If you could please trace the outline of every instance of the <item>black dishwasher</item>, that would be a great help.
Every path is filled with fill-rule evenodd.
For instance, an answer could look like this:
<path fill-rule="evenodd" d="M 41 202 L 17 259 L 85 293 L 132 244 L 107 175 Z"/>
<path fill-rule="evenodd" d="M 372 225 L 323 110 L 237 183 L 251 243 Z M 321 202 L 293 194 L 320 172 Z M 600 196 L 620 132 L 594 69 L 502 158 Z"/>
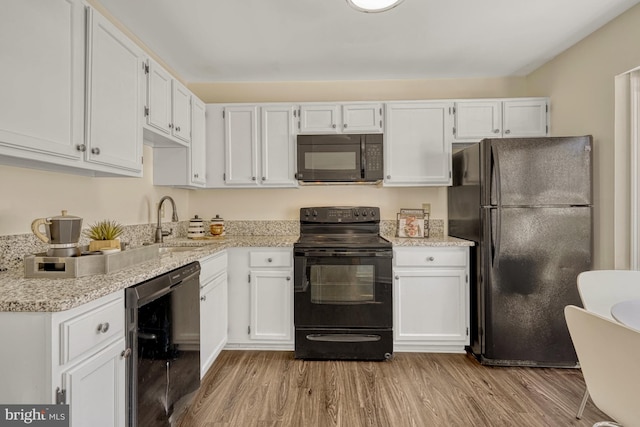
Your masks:
<path fill-rule="evenodd" d="M 127 366 L 128 427 L 161 426 L 175 426 L 200 385 L 200 351 L 199 326 L 200 318 L 199 285 L 200 263 L 194 262 L 126 289 L 127 346 L 133 350 Z"/>

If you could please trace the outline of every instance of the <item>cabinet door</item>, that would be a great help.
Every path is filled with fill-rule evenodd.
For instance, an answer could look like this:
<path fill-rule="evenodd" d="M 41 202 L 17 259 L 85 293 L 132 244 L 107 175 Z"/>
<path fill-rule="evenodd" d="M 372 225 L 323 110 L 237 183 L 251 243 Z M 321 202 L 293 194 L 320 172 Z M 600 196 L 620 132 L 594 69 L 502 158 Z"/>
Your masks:
<path fill-rule="evenodd" d="M 333 104 L 326 105 L 322 104 L 317 105 L 302 105 L 300 108 L 300 133 L 312 134 L 315 133 L 340 133 L 340 106 Z"/>
<path fill-rule="evenodd" d="M 344 105 L 342 108 L 342 119 L 343 133 L 382 133 L 383 129 L 382 122 L 382 104 L 375 103 L 373 104 L 356 104 Z"/>
<path fill-rule="evenodd" d="M 422 343 L 435 345 L 468 344 L 467 290 L 465 269 L 432 269 L 427 268 L 411 270 L 396 269 L 394 284 L 394 340 L 399 343 L 406 342 Z"/>
<path fill-rule="evenodd" d="M 201 369 L 200 374 L 202 379 L 206 373 L 222 350 L 227 341 L 227 274 L 223 273 L 203 285 L 201 291 L 200 326 L 200 357 Z"/>
<path fill-rule="evenodd" d="M 451 185 L 451 161 L 452 119 L 449 113 L 452 103 L 430 102 L 423 103 L 388 103 L 386 107 L 385 174 L 384 186 L 408 186 Z"/>
<path fill-rule="evenodd" d="M 260 183 L 265 186 L 287 186 L 294 187 L 298 185 L 295 176 L 295 131 L 294 116 L 295 106 L 267 106 L 261 107 L 261 172 Z"/>
<path fill-rule="evenodd" d="M 186 142 L 191 142 L 191 92 L 186 87 L 175 80 L 172 81 L 172 134 L 177 138 Z"/>
<path fill-rule="evenodd" d="M 192 140 L 190 146 L 190 168 L 189 177 L 190 183 L 196 186 L 204 186 L 206 182 L 206 122 L 205 113 L 206 107 L 204 103 L 193 96 L 192 101 Z"/>
<path fill-rule="evenodd" d="M 18 1 L 4 2 L 0 20 L 0 52 L 3 59 L 0 68 L 0 127 L 0 144 L 79 160 L 83 156 L 79 148 L 84 144 L 85 10 L 81 0 L 43 0 L 38 1 Z"/>
<path fill-rule="evenodd" d="M 87 145 L 86 160 L 93 163 L 140 172 L 142 168 L 142 143 L 141 102 L 143 77 L 142 56 L 138 47 L 105 18 L 94 10 L 89 9 L 89 48 L 87 100 L 88 104 L 87 137 Z"/>
<path fill-rule="evenodd" d="M 502 136 L 502 105 L 501 101 L 466 101 L 462 102 L 456 102 L 454 106 L 455 110 L 455 141 L 479 141 L 484 138 L 498 137 Z"/>
<path fill-rule="evenodd" d="M 548 114 L 547 101 L 544 99 L 532 99 L 530 100 L 524 100 L 504 101 L 503 106 L 503 137 L 541 137 L 548 136 Z"/>
<path fill-rule="evenodd" d="M 257 107 L 253 106 L 237 106 L 233 107 L 225 107 L 224 112 L 225 138 L 225 184 L 232 185 L 255 186 L 258 184 L 257 175 L 257 148 L 258 144 L 257 135 Z"/>
<path fill-rule="evenodd" d="M 250 334 L 251 340 L 264 340 L 286 342 L 293 342 L 293 294 L 292 271 L 288 270 L 269 271 L 265 270 L 252 270 L 250 274 L 251 290 L 251 313 Z"/>
<path fill-rule="evenodd" d="M 154 61 L 149 59 L 148 62 L 147 88 L 147 106 L 148 110 L 146 123 L 151 127 L 167 135 L 171 135 L 172 119 L 171 101 L 172 93 L 172 79 L 171 75 Z"/>
<path fill-rule="evenodd" d="M 63 373 L 63 380 L 67 394 L 67 401 L 70 406 L 71 427 L 91 426 L 96 427 L 124 427 L 126 414 L 125 397 L 126 385 L 124 352 L 125 348 L 125 341 L 124 337 L 96 354 Z"/>

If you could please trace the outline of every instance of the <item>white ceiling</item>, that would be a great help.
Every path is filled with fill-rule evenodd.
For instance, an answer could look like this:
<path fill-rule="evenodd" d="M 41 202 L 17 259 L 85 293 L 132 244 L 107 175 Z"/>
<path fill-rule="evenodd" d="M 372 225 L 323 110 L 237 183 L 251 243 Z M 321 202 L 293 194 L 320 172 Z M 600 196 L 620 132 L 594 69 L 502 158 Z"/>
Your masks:
<path fill-rule="evenodd" d="M 344 0 L 97 0 L 114 16 L 188 82 L 347 80 L 455 78 L 496 77 L 525 75 L 597 29 L 640 1 L 632 0 L 406 0 L 393 10 L 377 14 L 365 14 L 351 9 Z"/>

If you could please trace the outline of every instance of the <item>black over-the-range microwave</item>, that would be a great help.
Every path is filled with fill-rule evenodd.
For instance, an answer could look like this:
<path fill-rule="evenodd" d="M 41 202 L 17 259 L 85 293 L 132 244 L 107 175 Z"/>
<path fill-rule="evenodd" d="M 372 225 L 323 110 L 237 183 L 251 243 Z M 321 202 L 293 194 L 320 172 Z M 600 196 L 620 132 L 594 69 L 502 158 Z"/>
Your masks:
<path fill-rule="evenodd" d="M 296 178 L 302 183 L 374 183 L 383 180 L 383 134 L 336 134 L 332 135 L 297 135 L 297 171 Z"/>

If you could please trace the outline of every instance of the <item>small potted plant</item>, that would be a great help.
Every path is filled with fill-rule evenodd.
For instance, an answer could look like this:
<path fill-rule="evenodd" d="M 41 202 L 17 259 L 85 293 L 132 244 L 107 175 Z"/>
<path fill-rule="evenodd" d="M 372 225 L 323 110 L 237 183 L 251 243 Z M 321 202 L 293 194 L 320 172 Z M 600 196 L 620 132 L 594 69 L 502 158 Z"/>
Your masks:
<path fill-rule="evenodd" d="M 120 240 L 117 238 L 123 233 L 123 227 L 115 221 L 103 220 L 91 225 L 88 230 L 85 230 L 83 234 L 87 237 L 91 239 L 89 246 L 89 251 L 98 251 L 103 249 L 112 248 L 120 249 Z"/>

